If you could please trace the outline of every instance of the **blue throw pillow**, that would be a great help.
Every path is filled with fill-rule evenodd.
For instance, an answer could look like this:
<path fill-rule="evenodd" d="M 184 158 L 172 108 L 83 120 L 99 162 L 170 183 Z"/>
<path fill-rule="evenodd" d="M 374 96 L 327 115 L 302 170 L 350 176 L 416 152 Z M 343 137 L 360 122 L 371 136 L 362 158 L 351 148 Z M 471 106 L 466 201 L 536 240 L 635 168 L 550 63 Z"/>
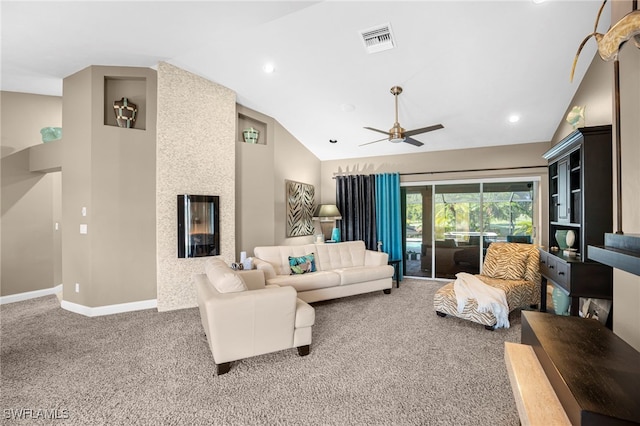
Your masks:
<path fill-rule="evenodd" d="M 292 274 L 303 274 L 309 272 L 315 272 L 316 270 L 315 262 L 314 257 L 314 253 L 312 253 L 304 256 L 296 257 L 289 256 L 289 263 Z"/>

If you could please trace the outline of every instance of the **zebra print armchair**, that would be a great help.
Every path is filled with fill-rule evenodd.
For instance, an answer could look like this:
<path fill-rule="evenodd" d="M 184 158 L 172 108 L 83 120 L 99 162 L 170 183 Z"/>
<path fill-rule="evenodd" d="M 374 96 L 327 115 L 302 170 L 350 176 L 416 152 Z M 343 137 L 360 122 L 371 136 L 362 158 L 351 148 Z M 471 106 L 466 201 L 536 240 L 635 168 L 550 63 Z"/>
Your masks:
<path fill-rule="evenodd" d="M 539 251 L 533 244 L 495 242 L 490 245 L 486 254 L 481 274 L 476 275 L 484 284 L 504 290 L 510 312 L 516 309 L 538 305 L 540 301 L 540 293 L 541 277 L 539 267 Z M 493 330 L 496 323 L 496 317 L 490 312 L 479 312 L 476 300 L 468 299 L 462 312 L 458 312 L 457 301 L 452 281 L 438 290 L 434 297 L 434 307 L 438 315 L 443 317 L 449 315 L 468 320 L 484 325 L 488 329 Z"/>

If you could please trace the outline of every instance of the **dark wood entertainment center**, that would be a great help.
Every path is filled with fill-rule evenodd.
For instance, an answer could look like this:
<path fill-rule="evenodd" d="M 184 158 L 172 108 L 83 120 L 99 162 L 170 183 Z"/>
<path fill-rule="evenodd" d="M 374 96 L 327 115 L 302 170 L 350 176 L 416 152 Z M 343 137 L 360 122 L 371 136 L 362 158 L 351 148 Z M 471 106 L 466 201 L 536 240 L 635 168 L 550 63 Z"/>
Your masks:
<path fill-rule="evenodd" d="M 613 425 L 640 425 L 640 353 L 612 332 L 612 312 L 605 328 L 599 321 L 578 317 L 580 298 L 613 299 L 613 266 L 640 275 L 640 236 L 611 234 L 613 217 L 611 125 L 577 129 L 543 156 L 549 161 L 549 248 L 540 249 L 540 267 L 542 279 L 540 312 L 522 311 L 521 345 L 505 343 L 505 359 L 521 420 L 525 424 Z M 546 283 L 551 283 L 571 297 L 570 316 L 546 314 Z M 574 230 L 577 254 L 551 248 L 559 245 L 555 235 L 558 230 Z"/>
<path fill-rule="evenodd" d="M 541 296 L 541 311 L 546 311 L 547 283 L 551 283 L 571 298 L 570 315 L 578 315 L 580 297 L 612 300 L 613 273 L 611 267 L 597 262 L 590 261 L 587 257 L 587 247 L 591 245 L 603 245 L 605 232 L 610 232 L 613 226 L 612 155 L 612 138 L 611 125 L 578 128 L 542 156 L 549 161 L 549 248 L 540 249 L 540 269 L 542 277 Z M 575 233 L 575 241 L 576 253 L 572 255 L 565 254 L 562 249 L 557 249 L 563 242 L 557 242 L 556 232 L 570 230 Z M 611 328 L 611 312 L 607 324 Z"/>

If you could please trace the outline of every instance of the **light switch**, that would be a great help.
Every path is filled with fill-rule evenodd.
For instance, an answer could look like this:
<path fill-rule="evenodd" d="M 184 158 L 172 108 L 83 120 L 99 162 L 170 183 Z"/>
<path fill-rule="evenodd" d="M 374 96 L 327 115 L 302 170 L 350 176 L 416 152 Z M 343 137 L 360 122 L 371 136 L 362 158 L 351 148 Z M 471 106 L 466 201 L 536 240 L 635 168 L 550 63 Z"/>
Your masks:
<path fill-rule="evenodd" d="M 80 234 L 87 234 L 88 232 L 88 225 L 86 224 L 80 224 Z"/>
<path fill-rule="evenodd" d="M 59 224 L 57 221 L 55 224 L 55 229 L 56 231 L 59 230 Z"/>
<path fill-rule="evenodd" d="M 82 207 L 82 208 L 81 212 L 83 217 L 86 217 L 87 213 L 87 209 L 86 207 Z"/>

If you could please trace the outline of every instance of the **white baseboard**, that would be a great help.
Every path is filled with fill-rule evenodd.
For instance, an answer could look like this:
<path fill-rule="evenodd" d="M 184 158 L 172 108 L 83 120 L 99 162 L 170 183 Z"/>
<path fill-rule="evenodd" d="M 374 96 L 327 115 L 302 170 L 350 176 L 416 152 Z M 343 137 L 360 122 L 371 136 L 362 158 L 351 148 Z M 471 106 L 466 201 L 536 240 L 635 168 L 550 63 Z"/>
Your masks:
<path fill-rule="evenodd" d="M 63 300 L 61 302 L 61 307 L 66 310 L 90 317 L 94 317 L 134 311 L 157 308 L 157 299 L 148 300 L 96 307 L 90 307 Z M 62 292 L 63 286 L 64 285 L 60 284 L 52 288 L 33 291 L 0 297 L 0 305 L 22 301 L 45 296 L 52 295 Z"/>
<path fill-rule="evenodd" d="M 91 317 L 109 315 L 127 312 L 157 308 L 157 299 L 153 299 L 149 300 L 133 302 L 111 305 L 95 307 L 90 307 L 62 300 L 61 307 L 66 310 L 86 316 Z"/>
<path fill-rule="evenodd" d="M 22 301 L 31 299 L 55 294 L 62 291 L 62 283 L 52 288 L 39 290 L 38 290 L 0 297 L 0 305 Z"/>

